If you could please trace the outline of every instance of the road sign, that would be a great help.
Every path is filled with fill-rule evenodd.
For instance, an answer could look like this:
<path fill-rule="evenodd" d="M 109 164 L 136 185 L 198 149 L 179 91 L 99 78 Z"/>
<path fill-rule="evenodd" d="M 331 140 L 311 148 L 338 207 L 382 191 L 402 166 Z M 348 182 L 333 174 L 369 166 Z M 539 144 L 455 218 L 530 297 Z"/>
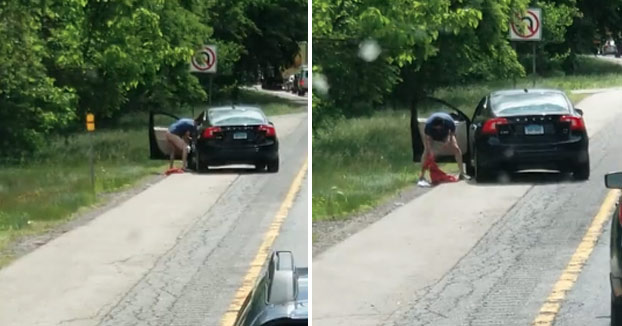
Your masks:
<path fill-rule="evenodd" d="M 217 53 L 215 45 L 204 45 L 203 48 L 198 51 L 192 59 L 190 67 L 192 72 L 205 73 L 215 73 L 217 70 Z"/>
<path fill-rule="evenodd" d="M 519 14 L 516 21 L 510 23 L 510 39 L 513 41 L 541 41 L 542 35 L 542 28 L 541 9 L 537 8 L 529 8 L 523 16 Z"/>
<path fill-rule="evenodd" d="M 92 113 L 88 113 L 86 117 L 86 123 L 87 131 L 89 131 L 91 132 L 95 130 L 95 121 L 94 116 Z"/>

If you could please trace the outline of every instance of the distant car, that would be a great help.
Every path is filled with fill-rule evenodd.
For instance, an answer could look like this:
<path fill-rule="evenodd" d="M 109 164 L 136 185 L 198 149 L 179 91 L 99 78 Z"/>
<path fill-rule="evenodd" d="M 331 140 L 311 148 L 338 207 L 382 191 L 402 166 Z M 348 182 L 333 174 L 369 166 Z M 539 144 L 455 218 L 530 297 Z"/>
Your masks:
<path fill-rule="evenodd" d="M 610 273 L 611 303 L 611 326 L 622 326 L 622 196 L 618 201 L 611 220 L 610 249 Z M 622 172 L 616 172 L 605 175 L 605 184 L 607 188 L 622 189 Z"/>
<path fill-rule="evenodd" d="M 283 84 L 283 90 L 286 91 L 292 91 L 292 90 L 294 86 L 295 79 L 295 75 L 292 75 L 288 77 L 288 78 Z"/>
<path fill-rule="evenodd" d="M 308 90 L 308 71 L 307 67 L 303 67 L 302 72 L 301 70 L 300 76 L 298 82 L 299 83 L 298 88 L 298 95 L 303 96 Z"/>
<path fill-rule="evenodd" d="M 200 171 L 212 166 L 218 166 L 236 164 L 247 164 L 254 165 L 257 171 L 279 172 L 279 143 L 274 125 L 267 118 L 259 107 L 233 105 L 209 108 L 199 114 L 196 119 L 198 127 L 192 143 L 188 158 L 188 166 Z M 169 159 L 170 148 L 165 136 L 168 126 L 155 126 L 155 119 L 160 114 L 176 120 L 176 116 L 161 112 L 152 112 L 150 116 L 149 131 L 151 159 Z"/>
<path fill-rule="evenodd" d="M 613 41 L 611 40 L 605 43 L 602 48 L 602 53 L 603 55 L 616 54 L 617 52 L 617 47 Z"/>
<path fill-rule="evenodd" d="M 502 170 L 510 172 L 531 169 L 552 169 L 564 172 L 572 172 L 575 179 L 584 180 L 589 179 L 590 169 L 588 148 L 589 140 L 581 110 L 575 107 L 562 91 L 550 89 L 526 89 L 522 90 L 504 90 L 493 92 L 481 99 L 471 119 L 457 108 L 441 100 L 435 100 L 450 108 L 456 122 L 456 138 L 464 156 L 468 174 L 473 175 L 478 182 L 489 179 Z M 420 133 L 423 133 L 425 118 L 418 119 Z M 449 155 L 441 149 L 440 155 Z"/>
<path fill-rule="evenodd" d="M 275 251 L 269 259 L 268 266 L 262 277 L 249 294 L 245 300 L 234 324 L 236 326 L 297 326 L 308 325 L 308 268 L 299 268 L 295 266 L 293 254 L 288 251 Z"/>

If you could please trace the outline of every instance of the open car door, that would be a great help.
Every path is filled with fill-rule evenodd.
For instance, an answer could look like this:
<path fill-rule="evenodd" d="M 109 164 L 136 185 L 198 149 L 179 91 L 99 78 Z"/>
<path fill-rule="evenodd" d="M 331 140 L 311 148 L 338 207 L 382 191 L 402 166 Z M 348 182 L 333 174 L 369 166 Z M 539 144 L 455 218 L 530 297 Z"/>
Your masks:
<path fill-rule="evenodd" d="M 174 115 L 164 112 L 150 112 L 149 119 L 149 135 L 150 155 L 150 159 L 159 160 L 168 160 L 170 157 L 171 146 L 166 138 L 166 134 L 170 125 L 179 119 L 179 118 Z M 174 159 L 181 159 L 181 153 L 177 153 Z"/>
<path fill-rule="evenodd" d="M 429 116 L 434 113 L 441 112 L 447 113 L 453 117 L 456 128 L 456 138 L 460 149 L 463 154 L 463 158 L 468 158 L 469 146 L 469 127 L 471 123 L 469 117 L 462 111 L 447 102 L 437 98 L 427 97 L 419 102 L 417 110 L 418 114 L 417 121 L 420 139 L 422 141 L 425 137 L 424 131 L 426 122 Z M 432 147 L 436 157 L 441 158 L 453 157 L 453 155 L 449 149 L 443 148 L 443 145 L 437 142 L 433 142 Z"/>

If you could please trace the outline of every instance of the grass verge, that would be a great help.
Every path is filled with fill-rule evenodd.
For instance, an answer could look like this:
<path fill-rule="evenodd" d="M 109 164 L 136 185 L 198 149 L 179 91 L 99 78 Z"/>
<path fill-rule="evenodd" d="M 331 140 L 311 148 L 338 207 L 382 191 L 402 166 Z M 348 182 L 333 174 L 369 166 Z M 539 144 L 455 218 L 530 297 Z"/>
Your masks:
<path fill-rule="evenodd" d="M 313 159 L 312 198 L 312 221 L 343 219 L 355 214 L 367 211 L 416 181 L 421 166 L 412 162 L 409 113 L 406 109 L 401 111 L 380 111 L 370 117 L 347 119 L 335 122 L 329 129 L 316 130 L 312 146 Z M 547 78 L 538 80 L 536 87 L 549 87 L 561 89 L 567 92 L 572 101 L 576 103 L 589 95 L 583 94 L 570 94 L 569 90 L 622 86 L 622 74 L 599 74 Z M 434 95 L 455 105 L 470 116 L 476 105 L 485 94 L 496 89 L 513 87 L 513 81 L 484 83 L 466 86 L 439 89 Z M 440 167 L 447 172 L 457 172 L 456 164 L 444 164 Z M 533 86 L 528 79 L 518 80 L 516 86 L 520 88 Z M 622 66 L 610 66 L 609 71 L 622 71 Z"/>
<path fill-rule="evenodd" d="M 51 138 L 47 147 L 36 153 L 23 165 L 8 165 L 0 169 L 0 266 L 7 264 L 13 258 L 7 249 L 17 239 L 23 236 L 39 234 L 69 220 L 82 209 L 86 209 L 102 202 L 103 194 L 108 194 L 129 188 L 150 175 L 158 174 L 165 170 L 167 162 L 149 160 L 149 145 L 147 136 L 148 114 L 144 112 L 135 112 L 122 117 L 114 127 L 99 129 L 92 135 L 78 133 L 66 138 L 57 137 Z M 255 104 L 261 106 L 268 115 L 302 112 L 305 108 L 283 99 L 267 95 L 243 91 L 241 95 L 241 103 Z M 91 187 L 88 157 L 88 150 L 92 140 L 94 150 L 96 181 L 94 194 Z M 192 109 L 180 109 L 170 112 L 182 116 L 192 116 Z M 195 115 L 200 111 L 195 109 Z"/>

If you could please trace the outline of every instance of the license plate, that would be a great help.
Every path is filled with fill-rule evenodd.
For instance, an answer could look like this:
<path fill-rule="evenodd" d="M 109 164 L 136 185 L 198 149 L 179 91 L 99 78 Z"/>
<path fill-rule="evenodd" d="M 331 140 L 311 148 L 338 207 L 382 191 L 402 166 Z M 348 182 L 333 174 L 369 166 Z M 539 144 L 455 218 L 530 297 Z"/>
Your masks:
<path fill-rule="evenodd" d="M 242 140 L 247 139 L 247 133 L 245 132 L 237 132 L 233 134 L 233 139 L 238 140 Z"/>
<path fill-rule="evenodd" d="M 544 134 L 544 127 L 541 125 L 529 125 L 525 126 L 525 134 L 528 135 L 540 135 Z"/>

